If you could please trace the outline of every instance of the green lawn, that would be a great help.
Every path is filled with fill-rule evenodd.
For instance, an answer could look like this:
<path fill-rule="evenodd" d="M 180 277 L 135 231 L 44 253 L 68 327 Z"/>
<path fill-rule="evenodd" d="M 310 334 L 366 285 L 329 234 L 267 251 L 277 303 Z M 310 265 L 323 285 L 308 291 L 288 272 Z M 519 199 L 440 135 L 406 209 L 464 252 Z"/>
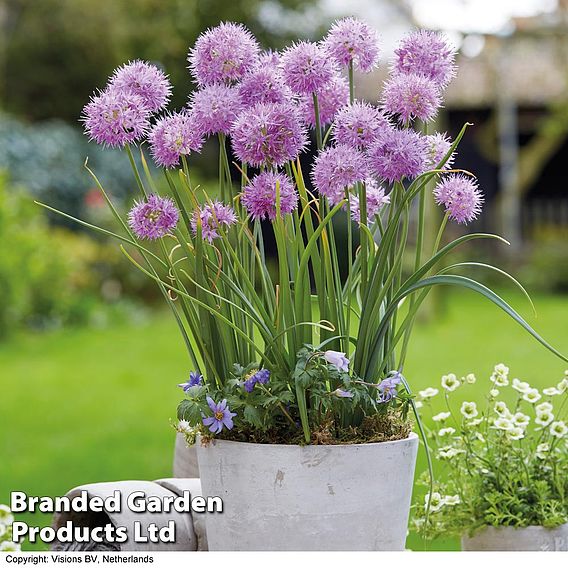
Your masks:
<path fill-rule="evenodd" d="M 8 502 L 9 490 L 22 490 L 33 495 L 60 495 L 78 484 L 131 478 L 153 479 L 171 474 L 173 435 L 169 422 L 174 416 L 180 393 L 176 386 L 188 373 L 188 363 L 174 323 L 168 314 L 159 314 L 142 324 L 117 326 L 107 330 L 66 330 L 45 335 L 20 335 L 0 345 L 0 370 L 1 382 L 0 411 L 2 431 L 0 438 L 0 502 Z M 548 386 L 561 378 L 565 365 L 534 341 L 503 313 L 473 293 L 454 293 L 444 299 L 445 308 L 437 320 L 416 328 L 405 374 L 416 391 L 429 385 L 438 386 L 440 375 L 449 372 L 478 374 L 478 383 L 471 388 L 471 400 L 479 399 L 494 363 L 506 362 L 514 375 L 527 380 L 538 387 Z M 568 297 L 535 297 L 539 318 L 534 318 L 525 302 L 517 295 L 505 295 L 544 336 L 548 338 L 564 353 L 568 353 Z M 47 524 L 49 516 L 21 515 L 32 524 Z M 437 542 L 432 548 L 456 548 L 457 542 Z M 412 548 L 423 547 L 419 540 L 412 536 L 409 543 Z M 423 455 L 418 467 L 423 468 Z"/>

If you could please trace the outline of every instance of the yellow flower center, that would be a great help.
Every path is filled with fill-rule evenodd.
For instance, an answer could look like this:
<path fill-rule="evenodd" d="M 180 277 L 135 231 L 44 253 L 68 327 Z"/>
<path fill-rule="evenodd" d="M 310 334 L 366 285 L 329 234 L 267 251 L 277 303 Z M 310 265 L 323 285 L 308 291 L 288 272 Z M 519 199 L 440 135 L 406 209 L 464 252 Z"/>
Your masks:
<path fill-rule="evenodd" d="M 216 411 L 214 414 L 216 420 L 222 421 L 221 420 L 223 419 L 224 415 L 225 414 L 221 411 Z"/>

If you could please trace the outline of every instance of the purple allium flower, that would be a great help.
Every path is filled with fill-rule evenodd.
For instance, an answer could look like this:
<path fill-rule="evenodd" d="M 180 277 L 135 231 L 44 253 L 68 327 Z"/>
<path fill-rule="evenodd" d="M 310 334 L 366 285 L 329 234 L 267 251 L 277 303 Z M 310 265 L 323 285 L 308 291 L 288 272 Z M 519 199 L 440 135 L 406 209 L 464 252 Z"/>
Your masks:
<path fill-rule="evenodd" d="M 385 378 L 378 386 L 379 393 L 379 397 L 378 401 L 381 403 L 386 403 L 393 399 L 397 394 L 397 387 L 401 382 L 402 378 L 400 373 L 395 373 L 393 376 Z"/>
<path fill-rule="evenodd" d="M 364 22 L 352 17 L 348 17 L 339 20 L 334 23 L 323 41 L 323 45 L 330 55 L 339 63 L 347 67 L 352 60 L 354 68 L 364 72 L 369 72 L 378 64 L 379 48 L 379 37 L 377 31 Z"/>
<path fill-rule="evenodd" d="M 282 74 L 285 82 L 296 94 L 307 94 L 318 93 L 332 78 L 336 72 L 334 62 L 322 47 L 317 44 L 310 42 L 301 41 L 287 48 L 281 55 L 281 64 Z"/>
<path fill-rule="evenodd" d="M 209 406 L 214 416 L 206 417 L 203 414 L 202 423 L 208 427 L 211 432 L 216 434 L 220 433 L 225 426 L 229 431 L 234 427 L 233 418 L 237 414 L 231 412 L 226 400 L 224 398 L 219 404 L 215 403 L 211 397 L 207 396 L 206 399 Z"/>
<path fill-rule="evenodd" d="M 290 90 L 283 82 L 276 68 L 269 66 L 258 67 L 244 75 L 238 87 L 239 98 L 243 106 L 248 107 L 252 106 L 257 103 L 283 103 L 290 99 L 292 95 Z"/>
<path fill-rule="evenodd" d="M 323 150 L 315 159 L 312 171 L 312 179 L 315 186 L 321 194 L 326 196 L 332 204 L 336 204 L 345 198 L 345 189 L 360 181 L 364 181 L 368 176 L 368 169 L 365 156 L 358 150 L 346 145 L 339 145 Z"/>
<path fill-rule="evenodd" d="M 373 179 L 365 181 L 366 189 L 366 201 L 367 223 L 374 221 L 375 217 L 380 211 L 382 207 L 390 202 L 390 196 L 386 195 L 384 189 Z M 358 196 L 350 196 L 350 206 L 352 219 L 358 223 L 361 223 L 360 210 L 360 200 Z"/>
<path fill-rule="evenodd" d="M 186 392 L 193 387 L 201 385 L 203 377 L 199 372 L 195 371 L 190 372 L 189 380 L 184 383 L 176 385 L 181 388 Z"/>
<path fill-rule="evenodd" d="M 438 204 L 443 205 L 450 218 L 459 223 L 465 224 L 477 218 L 481 210 L 481 206 L 484 201 L 481 192 L 478 187 L 477 182 L 470 177 L 462 174 L 451 174 L 440 181 L 434 190 L 434 195 Z"/>
<path fill-rule="evenodd" d="M 164 236 L 174 229 L 177 224 L 179 216 L 178 210 L 173 201 L 169 198 L 151 194 L 146 201 L 138 202 L 132 207 L 128 215 L 128 219 L 129 225 L 137 237 L 143 239 L 155 240 Z"/>
<path fill-rule="evenodd" d="M 272 67 L 278 70 L 280 63 L 280 53 L 269 49 L 261 53 L 260 54 L 257 61 L 256 68 Z"/>
<path fill-rule="evenodd" d="M 242 162 L 246 162 L 254 166 L 271 165 L 279 166 L 284 165 L 287 161 L 295 159 L 307 144 L 307 137 L 306 132 L 300 121 L 297 110 L 289 103 L 260 103 L 241 113 L 233 125 L 231 133 L 234 153 Z"/>
<path fill-rule="evenodd" d="M 325 125 L 332 122 L 337 112 L 343 107 L 349 103 L 349 84 L 342 76 L 334 76 L 329 82 L 318 91 L 317 95 L 318 101 L 320 125 Z M 300 103 L 300 111 L 304 122 L 312 127 L 316 125 L 313 95 L 304 95 Z"/>
<path fill-rule="evenodd" d="M 243 190 L 242 203 L 253 219 L 260 219 L 267 218 L 273 221 L 276 217 L 277 211 L 276 205 L 277 189 L 279 183 L 280 207 L 281 215 L 289 214 L 296 209 L 297 205 L 298 197 L 293 184 L 287 175 L 280 173 L 276 173 L 269 171 L 264 171 L 252 178 Z"/>
<path fill-rule="evenodd" d="M 324 359 L 329 363 L 335 366 L 339 370 L 343 372 L 349 372 L 349 360 L 346 356 L 346 353 L 330 350 L 326 350 L 323 354 Z"/>
<path fill-rule="evenodd" d="M 408 124 L 411 120 L 418 118 L 426 122 L 433 119 L 442 103 L 439 86 L 429 78 L 414 74 L 395 74 L 385 83 L 382 97 L 385 110 L 391 114 L 398 115 L 399 121 L 403 124 Z"/>
<path fill-rule="evenodd" d="M 141 97 L 132 93 L 107 90 L 92 96 L 90 102 L 84 107 L 82 120 L 85 126 L 85 131 L 91 140 L 110 147 L 122 147 L 126 144 L 130 144 L 144 137 L 149 126 L 149 111 Z"/>
<path fill-rule="evenodd" d="M 149 134 L 148 138 L 152 155 L 157 165 L 168 168 L 175 166 L 179 163 L 180 156 L 189 154 L 192 151 L 200 152 L 203 142 L 203 136 L 196 126 L 193 116 L 186 113 L 175 113 L 158 119 L 156 123 L 152 128 Z"/>
<path fill-rule="evenodd" d="M 346 106 L 339 110 L 334 121 L 333 134 L 335 141 L 339 144 L 345 144 L 357 148 L 363 149 L 375 142 L 381 133 L 390 130 L 390 124 L 388 118 L 377 108 L 365 102 L 359 101 L 355 101 L 351 104 Z"/>
<path fill-rule="evenodd" d="M 218 201 L 214 201 L 195 210 L 191 222 L 191 224 L 194 235 L 197 235 L 198 219 L 201 221 L 201 230 L 202 238 L 207 240 L 211 243 L 214 239 L 219 237 L 218 229 L 222 226 L 227 228 L 236 223 L 237 219 L 235 212 L 230 206 L 225 205 Z"/>
<path fill-rule="evenodd" d="M 167 103 L 171 95 L 171 85 L 166 75 L 159 69 L 156 66 L 140 60 L 134 60 L 116 69 L 109 81 L 109 86 L 111 90 L 139 95 L 150 112 L 155 112 L 162 109 Z"/>
<path fill-rule="evenodd" d="M 219 25 L 204 32 L 199 36 L 194 46 L 189 52 L 188 59 L 191 71 L 197 83 L 201 86 L 217 83 L 237 81 L 250 69 L 256 65 L 259 53 L 258 43 L 249 30 L 242 25 L 229 22 L 224 22 Z"/>
<path fill-rule="evenodd" d="M 396 57 L 393 67 L 397 72 L 407 74 L 419 74 L 432 80 L 441 88 L 446 87 L 455 75 L 456 69 L 454 62 L 456 51 L 449 43 L 446 37 L 442 33 L 426 30 L 417 30 L 406 36 L 400 43 L 399 48 L 395 50 Z"/>
<path fill-rule="evenodd" d="M 266 369 L 259 369 L 251 375 L 244 381 L 243 386 L 245 391 L 249 393 L 253 391 L 256 384 L 267 384 L 270 378 L 270 371 Z"/>
<path fill-rule="evenodd" d="M 229 134 L 232 123 L 234 122 L 242 108 L 237 88 L 219 84 L 215 84 L 206 87 L 193 93 L 190 102 L 191 113 L 193 117 L 194 123 L 198 131 L 205 135 L 217 134 L 218 133 Z"/>
<path fill-rule="evenodd" d="M 409 129 L 392 129 L 389 133 L 384 135 L 370 148 L 368 153 L 369 165 L 373 173 L 390 182 L 400 180 L 405 177 L 412 178 L 424 172 L 427 161 L 427 142 L 425 137 Z"/>
<path fill-rule="evenodd" d="M 446 155 L 450 149 L 452 144 L 451 140 L 443 133 L 437 133 L 426 136 L 428 144 L 428 159 L 427 168 L 429 169 L 436 168 L 440 162 Z M 444 165 L 442 169 L 451 169 L 451 167 L 455 158 L 455 154 L 453 152 Z"/>
<path fill-rule="evenodd" d="M 339 398 L 352 398 L 355 396 L 352 392 L 344 390 L 338 388 L 334 391 L 330 393 Z"/>

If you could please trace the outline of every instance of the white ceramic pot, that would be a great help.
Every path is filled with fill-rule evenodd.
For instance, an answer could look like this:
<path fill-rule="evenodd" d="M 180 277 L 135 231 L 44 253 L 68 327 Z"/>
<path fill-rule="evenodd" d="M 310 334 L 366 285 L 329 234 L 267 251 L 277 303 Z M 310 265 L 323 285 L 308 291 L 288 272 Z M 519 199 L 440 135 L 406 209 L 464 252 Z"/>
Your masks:
<path fill-rule="evenodd" d="M 467 551 L 568 551 L 568 523 L 552 529 L 539 526 L 533 526 L 521 528 L 507 527 L 488 527 L 483 529 L 471 536 L 462 536 L 462 550 Z"/>
<path fill-rule="evenodd" d="M 390 442 L 349 445 L 321 445 L 313 446 L 255 444 L 215 440 L 206 446 L 196 443 L 203 495 L 223 497 L 224 513 L 205 514 L 209 550 L 404 550 L 418 444 L 416 433 L 406 439 Z"/>

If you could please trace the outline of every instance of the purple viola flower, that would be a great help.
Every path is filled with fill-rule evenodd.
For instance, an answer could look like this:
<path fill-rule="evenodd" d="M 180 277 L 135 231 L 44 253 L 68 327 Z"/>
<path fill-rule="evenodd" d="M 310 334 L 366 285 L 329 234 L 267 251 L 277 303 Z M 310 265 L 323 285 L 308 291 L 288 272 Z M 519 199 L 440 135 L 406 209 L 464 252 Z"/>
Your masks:
<path fill-rule="evenodd" d="M 362 149 L 366 148 L 376 141 L 382 133 L 390 131 L 391 126 L 388 119 L 384 113 L 377 108 L 366 102 L 358 101 L 354 101 L 352 104 L 345 106 L 339 110 L 335 118 L 333 129 L 333 137 L 338 144 L 343 144 L 357 148 Z"/>
<path fill-rule="evenodd" d="M 201 222 L 201 230 L 202 238 L 210 242 L 219 237 L 218 228 L 223 227 L 228 228 L 237 222 L 236 214 L 232 208 L 216 200 L 195 210 L 191 222 L 193 234 L 197 236 L 198 218 Z"/>
<path fill-rule="evenodd" d="M 252 392 L 256 384 L 267 384 L 270 378 L 270 371 L 266 369 L 259 369 L 251 375 L 244 381 L 243 386 L 246 392 Z"/>
<path fill-rule="evenodd" d="M 217 434 L 221 432 L 225 426 L 229 431 L 234 427 L 233 418 L 237 414 L 231 412 L 226 400 L 224 398 L 219 404 L 215 403 L 211 397 L 207 396 L 206 399 L 209 406 L 214 416 L 207 417 L 203 416 L 202 423 L 209 428 L 212 433 Z"/>
<path fill-rule="evenodd" d="M 291 99 L 292 95 L 291 91 L 284 83 L 276 67 L 268 65 L 264 66 L 260 66 L 247 73 L 242 79 L 237 88 L 240 100 L 244 107 L 249 107 L 259 103 L 283 103 Z"/>
<path fill-rule="evenodd" d="M 370 179 L 365 181 L 366 191 L 366 201 L 367 223 L 368 224 L 374 221 L 376 216 L 384 206 L 390 202 L 390 196 L 385 194 L 385 189 L 378 184 L 375 180 Z M 352 219 L 357 223 L 361 223 L 360 210 L 360 198 L 357 196 L 350 196 L 350 206 Z"/>
<path fill-rule="evenodd" d="M 413 74 L 395 74 L 385 83 L 382 97 L 385 111 L 397 116 L 401 124 L 407 124 L 417 118 L 427 123 L 435 117 L 442 102 L 439 86 L 432 80 L 424 76 Z"/>
<path fill-rule="evenodd" d="M 378 33 L 366 23 L 352 17 L 348 17 L 339 20 L 334 23 L 323 41 L 323 45 L 327 52 L 341 65 L 347 66 L 352 62 L 354 68 L 364 72 L 370 72 L 378 64 L 379 48 L 379 40 Z"/>
<path fill-rule="evenodd" d="M 111 147 L 120 147 L 136 142 L 144 137 L 149 127 L 149 120 L 150 112 L 140 96 L 129 92 L 122 92 L 115 90 L 106 90 L 96 95 L 92 96 L 90 102 L 84 107 L 82 119 L 85 126 L 85 131 L 89 138 L 100 144 Z"/>
<path fill-rule="evenodd" d="M 393 376 L 385 378 L 378 386 L 379 396 L 378 400 L 382 403 L 388 402 L 394 398 L 397 394 L 397 389 L 402 380 L 400 373 L 395 373 Z"/>
<path fill-rule="evenodd" d="M 233 87 L 220 84 L 212 84 L 192 93 L 190 101 L 190 107 L 194 125 L 198 132 L 204 135 L 209 135 L 221 133 L 228 135 L 232 124 L 234 122 L 242 108 L 237 89 Z"/>
<path fill-rule="evenodd" d="M 300 41 L 287 48 L 281 55 L 281 63 L 282 75 L 285 82 L 295 93 L 302 95 L 309 95 L 319 92 L 332 78 L 336 73 L 336 67 L 333 60 L 321 46 L 312 42 Z"/>
<path fill-rule="evenodd" d="M 481 211 L 482 204 L 484 200 L 477 183 L 472 177 L 461 174 L 450 174 L 437 184 L 434 190 L 434 195 L 437 203 L 444 206 L 449 218 L 455 220 L 457 223 L 466 224 L 476 219 Z"/>
<path fill-rule="evenodd" d="M 426 137 L 428 144 L 428 159 L 427 168 L 430 169 L 436 168 L 441 161 L 446 155 L 450 149 L 452 144 L 451 140 L 447 137 L 445 133 L 436 133 L 431 135 L 427 135 Z M 453 163 L 455 158 L 455 153 L 452 153 L 444 165 L 442 169 L 451 169 Z"/>
<path fill-rule="evenodd" d="M 109 85 L 110 89 L 121 92 L 131 93 L 140 96 L 150 112 L 155 112 L 160 110 L 165 107 L 171 95 L 172 88 L 167 76 L 159 69 L 156 66 L 140 60 L 134 60 L 116 69 L 109 81 Z"/>
<path fill-rule="evenodd" d="M 349 372 L 349 360 L 346 356 L 346 353 L 330 350 L 326 350 L 323 354 L 324 359 L 329 363 L 335 366 L 339 370 L 343 372 Z"/>
<path fill-rule="evenodd" d="M 156 123 L 152 128 L 149 134 L 148 139 L 152 155 L 157 165 L 162 167 L 169 168 L 178 165 L 181 155 L 188 155 L 191 151 L 199 152 L 203 143 L 203 136 L 196 127 L 193 116 L 186 113 L 176 113 L 159 118 Z"/>
<path fill-rule="evenodd" d="M 331 394 L 339 398 L 352 398 L 355 396 L 352 392 L 344 390 L 338 388 L 334 391 Z"/>
<path fill-rule="evenodd" d="M 144 239 L 155 240 L 163 237 L 171 232 L 177 224 L 179 217 L 179 212 L 173 201 L 169 198 L 152 194 L 144 201 L 136 202 L 128 214 L 128 224 L 139 239 Z"/>
<path fill-rule="evenodd" d="M 243 25 L 229 22 L 224 22 L 219 25 L 204 32 L 199 36 L 194 46 L 190 51 L 188 57 L 190 69 L 197 83 L 201 86 L 211 85 L 217 83 L 226 83 L 239 80 L 245 73 L 256 65 L 259 54 L 259 45 L 253 35 Z"/>
<path fill-rule="evenodd" d="M 257 167 L 266 165 L 275 166 L 282 166 L 287 162 L 296 158 L 307 145 L 307 136 L 305 128 L 301 124 L 297 110 L 290 103 L 258 103 L 240 114 L 232 127 L 231 136 L 234 153 L 241 161 Z"/>
<path fill-rule="evenodd" d="M 449 43 L 446 37 L 442 33 L 426 30 L 419 30 L 411 33 L 405 37 L 395 51 L 396 57 L 393 67 L 397 72 L 406 74 L 410 73 L 424 76 L 432 80 L 442 88 L 446 87 L 455 75 L 456 69 L 454 62 L 456 51 Z"/>
<path fill-rule="evenodd" d="M 343 145 L 338 145 L 326 149 L 319 153 L 314 162 L 311 176 L 315 186 L 321 194 L 326 196 L 332 204 L 336 204 L 345 198 L 345 189 L 353 186 L 356 182 L 363 181 L 368 177 L 367 161 L 362 152 L 349 146 Z"/>
<path fill-rule="evenodd" d="M 277 212 L 277 184 L 279 188 L 280 210 L 282 215 L 290 214 L 297 208 L 298 196 L 294 186 L 288 176 L 282 173 L 277 173 L 269 171 L 264 171 L 253 177 L 245 187 L 242 196 L 242 203 L 253 219 L 260 219 L 267 218 L 275 221 Z"/>
<path fill-rule="evenodd" d="M 320 125 L 330 124 L 334 119 L 337 112 L 343 107 L 349 103 L 349 84 L 342 76 L 335 76 L 317 92 Z M 314 101 L 312 95 L 304 95 L 300 103 L 300 112 L 304 123 L 314 127 L 316 126 L 316 120 L 314 106 Z"/>
<path fill-rule="evenodd" d="M 191 371 L 187 382 L 176 385 L 181 388 L 186 392 L 193 387 L 201 385 L 203 377 L 199 372 L 195 371 Z"/>

